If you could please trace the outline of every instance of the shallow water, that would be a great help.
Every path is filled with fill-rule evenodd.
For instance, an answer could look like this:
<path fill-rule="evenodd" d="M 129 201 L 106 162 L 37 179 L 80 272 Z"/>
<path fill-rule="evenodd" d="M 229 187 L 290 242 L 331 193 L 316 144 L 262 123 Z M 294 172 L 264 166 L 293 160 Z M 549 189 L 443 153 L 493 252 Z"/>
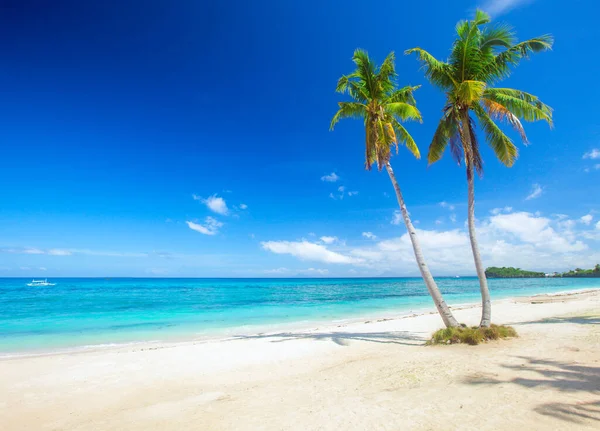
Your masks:
<path fill-rule="evenodd" d="M 56 286 L 28 287 L 29 279 L 0 279 L 0 353 L 42 351 L 83 346 L 156 340 L 171 341 L 201 337 L 239 334 L 278 329 L 286 326 L 380 315 L 391 313 L 399 314 L 434 306 L 420 278 L 294 279 L 118 279 L 66 278 L 49 280 Z M 492 279 L 489 284 L 493 299 L 600 287 L 599 279 Z M 479 282 L 474 278 L 437 278 L 438 284 L 449 304 L 479 302 Z"/>

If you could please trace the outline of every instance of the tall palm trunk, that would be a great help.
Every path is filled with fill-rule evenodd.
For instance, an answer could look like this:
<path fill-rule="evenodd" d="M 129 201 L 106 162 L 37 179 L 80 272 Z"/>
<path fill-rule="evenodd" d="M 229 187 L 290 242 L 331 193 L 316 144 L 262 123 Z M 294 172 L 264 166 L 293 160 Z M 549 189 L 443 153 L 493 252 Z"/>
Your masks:
<path fill-rule="evenodd" d="M 474 200 L 474 176 L 473 161 L 471 158 L 471 139 L 469 125 L 469 121 L 468 110 L 462 122 L 462 137 L 465 141 L 465 160 L 467 168 L 468 192 L 468 227 L 472 251 L 477 275 L 479 279 L 480 289 L 482 300 L 482 315 L 480 325 L 482 327 L 489 327 L 491 323 L 491 301 L 485 273 L 479 250 L 476 234 L 475 225 Z"/>
<path fill-rule="evenodd" d="M 417 237 L 416 232 L 409 215 L 398 183 L 396 179 L 392 167 L 388 161 L 385 166 L 395 190 L 396 195 L 404 221 L 412 243 L 413 249 L 422 277 L 440 315 L 444 323 L 448 327 L 455 327 L 459 325 L 444 300 L 424 260 L 423 254 Z"/>

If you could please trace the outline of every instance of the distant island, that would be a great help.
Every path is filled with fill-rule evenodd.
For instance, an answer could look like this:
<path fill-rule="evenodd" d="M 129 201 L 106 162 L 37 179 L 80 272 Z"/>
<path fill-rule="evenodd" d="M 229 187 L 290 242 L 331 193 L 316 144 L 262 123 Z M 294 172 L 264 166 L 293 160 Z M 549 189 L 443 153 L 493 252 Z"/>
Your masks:
<path fill-rule="evenodd" d="M 555 272 L 551 273 L 538 272 L 523 270 L 519 268 L 509 267 L 488 267 L 485 272 L 487 278 L 539 278 L 552 277 L 579 278 L 596 277 L 600 278 L 600 264 L 598 264 L 592 269 L 586 270 L 579 268 L 562 273 Z"/>

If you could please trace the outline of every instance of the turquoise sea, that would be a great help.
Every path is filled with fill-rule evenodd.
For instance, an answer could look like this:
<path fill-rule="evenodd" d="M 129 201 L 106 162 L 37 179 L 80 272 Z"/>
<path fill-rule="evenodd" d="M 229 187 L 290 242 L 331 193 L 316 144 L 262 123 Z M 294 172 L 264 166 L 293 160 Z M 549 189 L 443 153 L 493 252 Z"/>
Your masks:
<path fill-rule="evenodd" d="M 0 279 L 0 355 L 142 341 L 171 341 L 205 337 L 243 334 L 309 325 L 321 322 L 404 313 L 434 307 L 421 278 L 291 279 L 121 279 L 66 278 L 49 280 L 57 285 L 44 287 L 29 287 L 27 279 Z M 600 287 L 600 279 L 495 279 L 489 281 L 492 299 Z M 477 278 L 437 278 L 438 283 L 449 304 L 479 302 L 479 289 Z"/>

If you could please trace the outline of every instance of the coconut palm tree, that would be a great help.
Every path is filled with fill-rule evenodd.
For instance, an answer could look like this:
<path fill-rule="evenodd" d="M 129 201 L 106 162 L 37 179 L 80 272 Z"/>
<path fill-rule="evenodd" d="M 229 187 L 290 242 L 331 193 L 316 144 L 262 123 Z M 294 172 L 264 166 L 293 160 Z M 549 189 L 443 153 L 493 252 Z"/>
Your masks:
<path fill-rule="evenodd" d="M 512 141 L 499 127 L 495 121 L 504 121 L 514 128 L 520 135 L 523 142 L 528 143 L 520 118 L 526 121 L 546 120 L 552 127 L 552 109 L 540 101 L 536 96 L 510 88 L 496 88 L 493 84 L 509 76 L 510 68 L 534 53 L 551 49 L 553 40 L 549 34 L 518 43 L 511 28 L 505 25 L 488 25 L 490 17 L 478 9 L 473 20 L 459 22 L 456 27 L 457 36 L 447 61 L 440 61 L 422 48 L 407 49 L 406 54 L 415 53 L 422 64 L 426 76 L 432 84 L 445 92 L 447 97 L 442 116 L 429 148 L 428 163 L 434 163 L 441 158 L 447 145 L 458 165 L 465 160 L 468 185 L 468 229 L 482 297 L 482 313 L 481 326 L 486 327 L 491 324 L 491 303 L 484 269 L 478 247 L 475 229 L 474 200 L 474 171 L 481 176 L 483 164 L 475 131 L 476 120 L 485 133 L 486 139 L 500 161 L 509 168 L 515 162 L 518 152 Z"/>
<path fill-rule="evenodd" d="M 413 93 L 418 87 L 407 86 L 400 89 L 396 87 L 395 57 L 393 52 L 388 55 L 380 67 L 376 67 L 365 51 L 358 49 L 353 54 L 353 61 L 356 65 L 356 70 L 350 74 L 341 77 L 338 82 L 336 92 L 347 93 L 353 101 L 339 102 L 339 109 L 331 121 L 330 130 L 343 118 L 356 118 L 363 119 L 366 131 L 366 157 L 365 166 L 369 171 L 374 163 L 380 169 L 385 168 L 392 182 L 404 221 L 406 225 L 420 271 L 428 290 L 446 326 L 459 326 L 443 298 L 425 262 L 415 229 L 412 223 L 399 186 L 389 160 L 394 146 L 398 152 L 398 143 L 404 144 L 415 157 L 420 158 L 419 150 L 414 140 L 400 122 L 408 120 L 421 120 L 421 114 L 417 108 Z"/>

